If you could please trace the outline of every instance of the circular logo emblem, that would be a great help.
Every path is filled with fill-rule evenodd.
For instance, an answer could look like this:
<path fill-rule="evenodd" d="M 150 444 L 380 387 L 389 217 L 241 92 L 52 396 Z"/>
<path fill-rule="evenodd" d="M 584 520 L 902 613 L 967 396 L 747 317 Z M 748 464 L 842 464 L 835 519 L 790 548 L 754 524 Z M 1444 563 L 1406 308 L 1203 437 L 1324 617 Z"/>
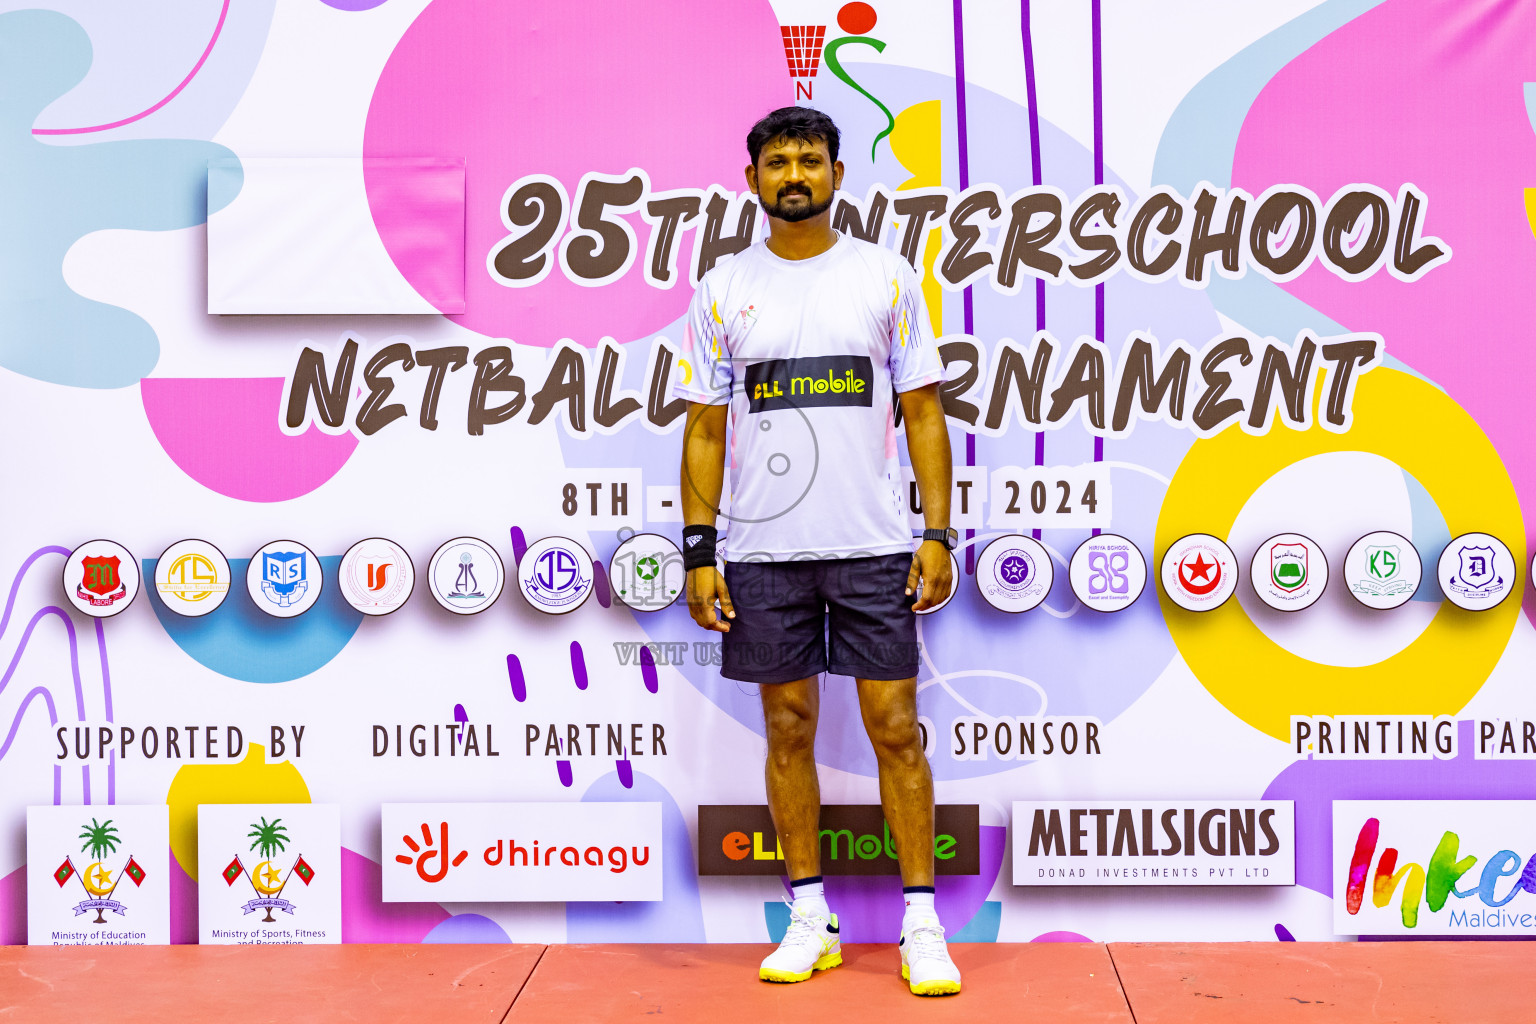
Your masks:
<path fill-rule="evenodd" d="M 115 542 L 98 539 L 82 544 L 70 554 L 63 572 L 63 586 L 66 597 L 76 609 L 91 617 L 102 618 L 114 616 L 130 605 L 140 589 L 141 577 L 139 566 L 130 552 Z"/>
<path fill-rule="evenodd" d="M 503 589 L 505 570 L 497 551 L 484 541 L 471 537 L 459 537 L 446 542 L 437 549 L 429 563 L 428 580 L 432 594 L 441 606 L 456 614 L 469 615 L 482 611 L 496 601 Z"/>
<path fill-rule="evenodd" d="M 1230 548 L 1222 540 L 1207 534 L 1191 534 L 1176 540 L 1165 552 L 1161 565 L 1161 577 L 1164 591 L 1173 603 L 1185 610 L 1199 612 L 1209 611 L 1221 606 L 1235 591 L 1238 575 L 1237 562 Z"/>
<path fill-rule="evenodd" d="M 592 590 L 594 574 L 593 564 L 585 549 L 575 542 L 563 537 L 547 537 L 529 546 L 519 562 L 518 575 L 521 588 L 529 603 L 540 610 L 552 614 L 563 614 L 573 611 L 583 603 Z M 667 578 L 662 564 L 655 567 L 659 579 Z"/>
<path fill-rule="evenodd" d="M 1029 611 L 1043 602 L 1048 594 L 1054 578 L 1054 570 L 1049 553 L 1038 541 L 1024 535 L 1010 535 L 994 539 L 983 551 L 977 561 L 975 574 L 979 590 L 988 603 L 1002 611 L 1017 613 Z"/>
<path fill-rule="evenodd" d="M 1277 610 L 1290 612 L 1303 610 L 1315 603 L 1325 590 L 1329 575 L 1328 564 L 1320 546 L 1301 534 L 1286 533 L 1271 537 L 1260 546 L 1251 563 L 1251 582 L 1256 594 L 1266 605 Z"/>
<path fill-rule="evenodd" d="M 1408 539 L 1392 531 L 1379 531 L 1368 534 L 1356 541 L 1347 554 L 1344 563 L 1345 582 L 1352 596 L 1366 607 L 1383 610 L 1400 607 L 1412 598 L 1422 580 L 1422 563 L 1417 551 Z"/>
<path fill-rule="evenodd" d="M 1502 602 L 1514 588 L 1516 567 L 1512 553 L 1502 541 L 1488 534 L 1475 532 L 1463 534 L 1451 541 L 1441 554 L 1438 563 L 1438 578 L 1445 597 L 1458 607 L 1472 611 L 1489 610 Z"/>
<path fill-rule="evenodd" d="M 264 545 L 250 559 L 246 576 L 247 588 L 253 602 L 259 609 L 275 617 L 288 618 L 298 616 L 312 607 L 319 597 L 323 586 L 323 574 L 319 559 L 310 549 L 293 540 L 280 540 Z"/>
<path fill-rule="evenodd" d="M 156 591 L 167 609 L 179 615 L 197 617 L 210 613 L 223 603 L 229 592 L 232 576 L 227 560 L 220 550 L 206 541 L 190 539 L 178 542 L 167 548 L 156 563 L 154 577 Z"/>
<path fill-rule="evenodd" d="M 1069 578 L 1074 594 L 1084 606 L 1098 611 L 1113 612 L 1126 608 L 1137 600 L 1145 588 L 1147 571 L 1145 559 L 1137 546 L 1120 535 L 1104 534 L 1087 539 L 1076 549 L 1069 563 Z"/>
<path fill-rule="evenodd" d="M 379 616 L 391 613 L 404 605 L 412 593 L 414 585 L 414 566 L 407 552 L 395 542 L 382 538 L 368 538 L 353 545 L 343 556 L 338 571 L 338 583 L 342 595 L 349 605 L 366 615 Z"/>
<path fill-rule="evenodd" d="M 961 572 L 959 564 L 953 551 L 948 552 L 951 565 L 951 587 L 948 594 L 938 605 L 915 612 L 919 615 L 930 615 L 944 608 L 953 600 L 961 579 Z M 920 579 L 918 586 L 913 596 L 914 601 L 919 600 L 922 595 L 924 581 Z"/>
<path fill-rule="evenodd" d="M 631 536 L 622 542 L 610 560 L 608 574 L 614 597 L 632 610 L 647 612 L 658 611 L 671 605 L 684 592 L 686 576 L 680 549 L 667 538 L 657 534 L 644 533 Z"/>

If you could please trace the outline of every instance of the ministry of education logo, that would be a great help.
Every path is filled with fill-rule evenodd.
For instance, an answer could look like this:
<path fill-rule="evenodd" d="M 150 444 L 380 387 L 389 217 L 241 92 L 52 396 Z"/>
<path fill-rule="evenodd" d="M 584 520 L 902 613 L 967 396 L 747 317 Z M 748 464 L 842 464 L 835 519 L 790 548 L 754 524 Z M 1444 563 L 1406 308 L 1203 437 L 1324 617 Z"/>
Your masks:
<path fill-rule="evenodd" d="M 1234 592 L 1238 581 L 1237 562 L 1230 548 L 1221 540 L 1209 534 L 1189 534 L 1175 541 L 1165 552 L 1161 563 L 1160 572 L 1164 592 L 1175 605 L 1188 611 L 1201 612 L 1213 610 L 1226 602 Z"/>
<path fill-rule="evenodd" d="M 252 601 L 261 611 L 278 618 L 294 618 L 310 609 L 319 598 L 323 587 L 323 572 L 317 555 L 304 545 L 292 540 L 278 540 L 264 545 L 253 554 L 247 567 L 246 579 L 247 589 Z"/>
<path fill-rule="evenodd" d="M 1048 595 L 1054 579 L 1054 569 L 1049 552 L 1037 541 L 1024 535 L 1009 535 L 992 540 L 977 559 L 975 578 L 982 597 L 995 608 L 1012 613 L 1026 612 L 1040 605 Z"/>
<path fill-rule="evenodd" d="M 78 838 L 84 841 L 80 851 L 92 859 L 84 871 L 77 871 L 70 855 L 53 873 L 54 880 L 61 889 L 74 877 L 82 887 L 86 898 L 72 909 L 77 917 L 94 911 L 96 917 L 90 924 L 107 924 L 104 914 L 109 911 L 120 917 L 127 915 L 127 906 L 113 897 L 123 880 L 130 880 L 137 889 L 148 875 L 131 854 L 116 868 L 109 865 L 114 859 L 120 840 L 118 830 L 111 819 L 100 823 L 93 816 L 89 825 L 84 825 Z"/>
<path fill-rule="evenodd" d="M 1111 534 L 1104 534 L 1085 540 L 1077 549 L 1070 560 L 1068 574 L 1075 596 L 1085 607 L 1104 612 L 1115 612 L 1128 607 L 1138 599 L 1145 587 L 1147 576 L 1146 562 L 1138 547 L 1125 537 Z"/>
<path fill-rule="evenodd" d="M 1357 540 L 1346 556 L 1344 564 L 1344 579 L 1352 596 L 1364 606 L 1380 610 L 1397 608 L 1411 600 L 1422 579 L 1422 564 L 1417 551 L 1409 539 L 1391 531 L 1375 531 Z"/>
<path fill-rule="evenodd" d="M 437 549 L 429 563 L 428 583 L 434 597 L 442 607 L 456 614 L 466 615 L 475 614 L 491 606 L 499 597 L 504 586 L 505 570 L 499 555 L 491 545 L 475 537 L 459 537 L 446 542 Z"/>
<path fill-rule="evenodd" d="M 379 616 L 398 610 L 409 598 L 414 588 L 414 566 L 403 546 L 387 539 L 374 537 L 357 542 L 343 555 L 338 571 L 338 583 L 343 596 L 350 606 L 366 615 Z"/>
<path fill-rule="evenodd" d="M 1516 572 L 1514 558 L 1507 545 L 1497 538 L 1485 533 L 1473 532 L 1456 537 L 1444 550 L 1438 562 L 1438 576 L 1444 596 L 1458 607 L 1472 611 L 1482 611 L 1496 607 L 1513 591 Z"/>
<path fill-rule="evenodd" d="M 1325 590 L 1329 575 L 1328 564 L 1320 546 L 1302 534 L 1284 533 L 1270 538 L 1258 547 L 1251 566 L 1251 581 L 1256 594 L 1264 604 L 1277 610 L 1291 612 L 1303 610 L 1315 603 Z"/>
<path fill-rule="evenodd" d="M 68 557 L 63 573 L 63 587 L 67 598 L 76 610 L 96 618 L 110 617 L 118 614 L 130 605 L 140 589 L 141 577 L 138 565 L 131 553 L 115 542 L 99 539 L 80 545 Z"/>
<path fill-rule="evenodd" d="M 167 609 L 179 615 L 190 617 L 205 616 L 221 606 L 228 595 L 232 578 L 228 561 L 218 548 L 204 540 L 188 539 L 172 544 L 164 551 L 155 565 L 154 580 L 157 594 Z"/>
<path fill-rule="evenodd" d="M 643 533 L 630 536 L 619 545 L 610 561 L 608 575 L 614 597 L 632 610 L 648 612 L 661 610 L 673 604 L 684 590 L 686 577 L 680 550 L 667 538 L 657 534 Z M 696 542 L 700 537 L 692 536 L 687 539 Z"/>
<path fill-rule="evenodd" d="M 552 614 L 565 614 L 575 610 L 583 603 L 592 590 L 594 574 L 592 560 L 582 546 L 566 538 L 557 536 L 542 539 L 529 546 L 519 562 L 518 571 L 519 584 L 529 603 L 540 610 Z"/>

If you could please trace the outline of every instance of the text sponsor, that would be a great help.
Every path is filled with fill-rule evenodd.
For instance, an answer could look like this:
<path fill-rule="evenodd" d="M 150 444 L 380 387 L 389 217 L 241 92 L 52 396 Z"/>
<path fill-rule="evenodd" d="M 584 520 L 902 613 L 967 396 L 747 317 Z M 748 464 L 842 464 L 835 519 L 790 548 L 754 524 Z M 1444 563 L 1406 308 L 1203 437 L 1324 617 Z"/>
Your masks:
<path fill-rule="evenodd" d="M 700 805 L 698 815 L 699 874 L 704 875 L 784 875 L 786 864 L 767 805 Z M 898 875 L 896 844 L 880 807 L 875 805 L 823 805 L 818 828 L 823 875 Z M 935 809 L 934 866 L 938 875 L 977 875 L 980 870 L 978 805 L 937 805 Z"/>
<path fill-rule="evenodd" d="M 1013 809 L 1014 885 L 1294 885 L 1295 860 L 1294 807 L 1291 801 L 1200 800 L 1196 801 L 1102 801 L 1014 802 Z"/>
<path fill-rule="evenodd" d="M 953 720 L 950 727 L 950 756 L 957 761 L 992 760 L 1030 760 L 1055 757 L 1091 756 L 1102 754 L 1102 724 L 1097 718 L 1086 716 L 1007 716 L 999 717 L 963 716 Z"/>
<path fill-rule="evenodd" d="M 383 897 L 386 902 L 540 902 L 625 900 L 652 901 L 662 898 L 662 859 L 661 804 L 654 802 L 561 802 L 557 803 L 469 803 L 383 804 L 382 809 Z"/>
<path fill-rule="evenodd" d="M 1332 802 L 1333 847 L 1332 860 L 1334 931 L 1342 935 L 1514 935 L 1529 937 L 1536 933 L 1536 801 L 1403 801 L 1377 800 Z"/>

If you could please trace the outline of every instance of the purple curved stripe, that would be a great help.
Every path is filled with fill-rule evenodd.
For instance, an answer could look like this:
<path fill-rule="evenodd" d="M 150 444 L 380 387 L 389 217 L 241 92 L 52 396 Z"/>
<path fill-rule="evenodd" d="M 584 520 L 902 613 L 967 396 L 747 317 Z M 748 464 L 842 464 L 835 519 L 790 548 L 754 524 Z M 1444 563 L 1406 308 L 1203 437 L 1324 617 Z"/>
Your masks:
<path fill-rule="evenodd" d="M 600 606 L 604 608 L 609 608 L 611 604 L 611 589 L 608 577 L 601 561 L 593 561 L 594 573 L 593 588 Z"/>
<path fill-rule="evenodd" d="M 0 676 L 0 694 L 4 691 L 12 677 L 34 629 L 44 616 L 50 614 L 56 615 L 64 622 L 69 644 L 72 671 L 79 718 L 83 721 L 86 716 L 84 705 L 82 683 L 79 669 L 78 644 L 73 622 L 64 610 L 56 606 L 45 606 L 36 613 L 30 621 L 21 639 L 19 646 L 3 676 Z"/>
<path fill-rule="evenodd" d="M 4 612 L 0 617 L 0 636 L 3 634 L 9 623 L 21 581 L 30 566 L 39 558 L 46 554 L 59 554 L 67 558 L 71 551 L 57 546 L 46 546 L 35 551 L 25 560 L 13 579 Z"/>
<path fill-rule="evenodd" d="M 82 774 L 82 781 L 83 803 L 87 805 L 91 804 L 91 796 L 89 766 L 83 764 L 80 769 Z"/>
<path fill-rule="evenodd" d="M 618 779 L 623 787 L 627 789 L 632 789 L 634 783 L 632 763 L 628 758 L 616 759 L 616 771 Z"/>
<path fill-rule="evenodd" d="M 115 750 L 109 753 L 108 778 L 108 804 L 115 804 Z"/>
<path fill-rule="evenodd" d="M 527 543 L 522 530 L 516 526 L 510 527 L 510 536 L 514 557 L 514 562 L 520 563 L 527 548 Z"/>
<path fill-rule="evenodd" d="M 55 764 L 53 767 L 53 803 L 56 807 L 61 804 L 61 782 L 62 770 L 60 765 Z"/>
<path fill-rule="evenodd" d="M 586 691 L 588 684 L 588 675 L 581 646 L 579 641 L 572 641 L 570 645 L 571 662 L 574 680 L 578 690 Z"/>
<path fill-rule="evenodd" d="M 20 706 L 14 717 L 10 730 L 4 742 L 0 747 L 0 759 L 4 758 L 11 746 L 27 709 L 32 701 L 41 694 L 49 711 L 51 725 L 57 725 L 58 719 L 56 709 L 51 695 L 45 687 L 39 686 L 30 691 L 22 701 Z"/>
<path fill-rule="evenodd" d="M 102 620 L 98 618 L 94 620 L 102 675 L 106 720 L 110 722 L 114 721 L 110 674 L 107 655 L 104 630 Z M 109 778 L 111 774 L 110 760 L 109 762 Z"/>
<path fill-rule="evenodd" d="M 639 657 L 642 676 L 646 689 L 653 694 L 659 693 L 659 682 L 654 657 L 649 647 L 642 645 L 639 652 Z"/>
<path fill-rule="evenodd" d="M 514 698 L 519 702 L 524 702 L 527 696 L 525 679 L 519 658 L 514 654 L 508 654 L 506 659 L 509 680 Z"/>
<path fill-rule="evenodd" d="M 1274 928 L 1278 940 L 1284 942 L 1294 942 L 1296 941 L 1292 933 L 1281 923 L 1275 923 Z"/>
<path fill-rule="evenodd" d="M 203 67 L 220 35 L 226 19 L 231 0 L 223 0 L 222 8 L 211 38 L 198 61 L 182 81 L 164 98 L 144 111 L 110 123 L 86 127 L 54 129 L 32 129 L 33 135 L 62 135 L 92 133 L 122 126 L 139 120 L 162 108 L 183 91 Z"/>
<path fill-rule="evenodd" d="M 573 778 L 572 765 L 570 760 L 557 760 L 557 773 L 562 786 L 568 788 L 573 785 Z"/>

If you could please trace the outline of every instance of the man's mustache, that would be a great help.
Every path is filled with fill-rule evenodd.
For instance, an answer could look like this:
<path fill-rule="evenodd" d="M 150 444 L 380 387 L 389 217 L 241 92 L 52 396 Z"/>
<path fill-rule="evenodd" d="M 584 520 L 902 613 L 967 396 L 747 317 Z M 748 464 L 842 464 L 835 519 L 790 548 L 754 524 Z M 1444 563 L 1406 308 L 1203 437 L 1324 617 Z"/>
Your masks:
<path fill-rule="evenodd" d="M 783 196 L 795 194 L 803 195 L 807 197 L 811 197 L 811 192 L 807 186 L 786 186 L 780 189 L 779 195 L 782 199 Z"/>

